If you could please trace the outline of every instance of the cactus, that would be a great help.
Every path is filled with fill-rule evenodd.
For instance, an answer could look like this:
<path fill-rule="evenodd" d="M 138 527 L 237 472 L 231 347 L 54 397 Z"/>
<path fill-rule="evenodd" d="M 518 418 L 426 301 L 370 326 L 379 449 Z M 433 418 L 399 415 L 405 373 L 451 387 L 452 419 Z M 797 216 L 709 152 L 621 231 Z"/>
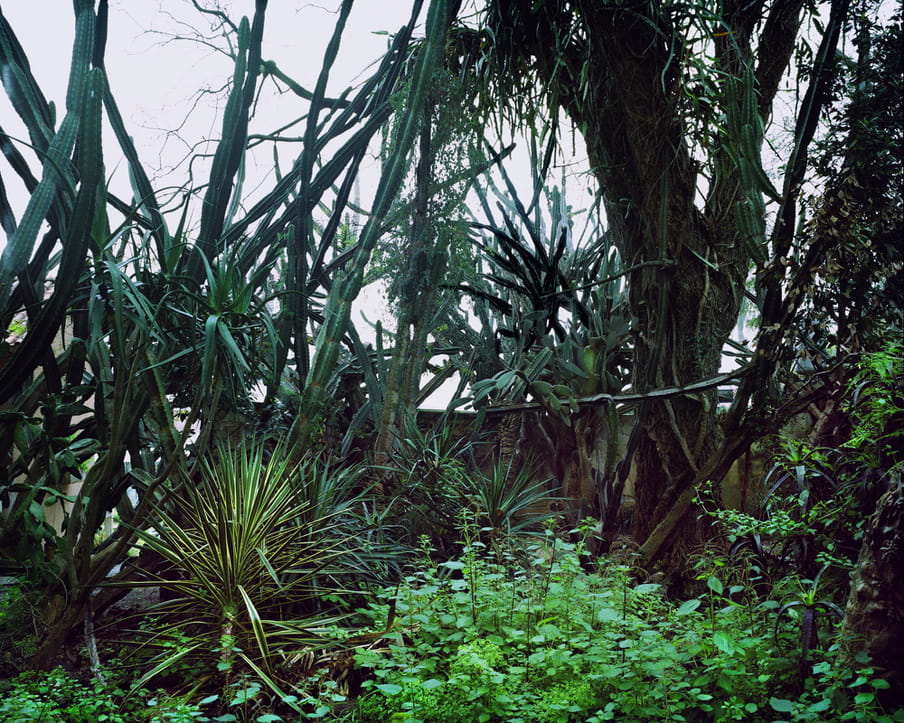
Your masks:
<path fill-rule="evenodd" d="M 34 190 L 19 225 L 9 239 L 0 261 L 0 311 L 9 307 L 15 278 L 24 271 L 30 259 L 40 227 L 54 202 L 75 195 L 74 207 L 62 239 L 63 251 L 51 297 L 40 309 L 31 323 L 24 342 L 17 348 L 12 359 L 0 373 L 0 398 L 6 398 L 30 375 L 57 332 L 71 294 L 81 273 L 85 253 L 93 228 L 98 199 L 103 193 L 103 167 L 101 141 L 101 127 L 104 74 L 100 69 L 88 69 L 93 44 L 94 18 L 91 6 L 83 3 L 78 11 L 73 56 L 66 102 L 67 112 L 62 124 L 48 146 L 42 179 Z M 32 121 L 32 136 L 39 135 L 46 107 L 41 105 L 39 93 L 31 93 L 29 97 L 28 113 L 22 112 L 23 119 Z M 4 59 L 14 58 L 17 44 L 8 25 L 0 29 Z M 80 184 L 76 194 L 70 159 L 77 140 L 79 144 L 77 172 Z M 32 81 L 23 54 L 16 65 L 18 76 Z M 31 85 L 23 80 L 14 87 Z"/>
<path fill-rule="evenodd" d="M 380 178 L 371 214 L 362 231 L 357 248 L 345 272 L 337 278 L 331 289 L 324 308 L 324 322 L 317 338 L 316 349 L 306 380 L 300 405 L 300 411 L 293 426 L 293 435 L 297 450 L 303 449 L 313 433 L 325 396 L 326 383 L 331 376 L 339 354 L 339 345 L 349 323 L 352 303 L 362 287 L 365 269 L 378 238 L 386 216 L 404 178 L 408 162 L 407 150 L 413 146 L 420 121 L 427 88 L 444 43 L 449 21 L 448 3 L 444 0 L 433 0 L 429 7 L 424 42 L 417 60 L 404 116 L 400 120 L 394 147 L 403 151 L 392 154 Z"/>
<path fill-rule="evenodd" d="M 95 21 L 92 4 L 83 0 L 77 4 L 76 30 L 66 98 L 66 114 L 59 128 L 47 145 L 42 178 L 32 195 L 17 229 L 9 239 L 0 259 L 0 310 L 5 309 L 9 303 L 14 280 L 23 271 L 31 256 L 39 230 L 54 200 L 64 187 L 67 194 L 72 194 L 74 184 L 69 164 L 78 133 L 88 85 L 88 70 L 93 50 Z M 52 133 L 49 123 L 52 119 L 52 112 L 38 89 L 23 52 L 6 21 L 0 15 L 0 63 L 4 69 L 0 75 L 17 111 L 29 130 L 30 135 L 38 151 Z"/>

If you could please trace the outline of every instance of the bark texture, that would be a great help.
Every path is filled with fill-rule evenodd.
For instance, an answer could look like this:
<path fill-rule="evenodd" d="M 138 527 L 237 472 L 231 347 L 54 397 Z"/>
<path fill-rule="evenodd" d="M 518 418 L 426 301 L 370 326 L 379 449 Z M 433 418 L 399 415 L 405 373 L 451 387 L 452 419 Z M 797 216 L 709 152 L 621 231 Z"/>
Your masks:
<path fill-rule="evenodd" d="M 885 693 L 885 704 L 890 707 L 904 706 L 904 667 L 901 662 L 904 649 L 904 484 L 900 468 L 892 476 L 889 488 L 880 499 L 865 534 L 846 607 L 842 636 L 844 651 L 841 663 L 854 667 L 856 655 L 862 651 L 868 654 L 878 676 L 884 678 L 892 685 Z"/>
<path fill-rule="evenodd" d="M 724 345 L 737 319 L 749 269 L 767 256 L 763 191 L 744 171 L 759 168 L 763 133 L 782 74 L 786 71 L 800 24 L 802 2 L 767 3 L 726 1 L 704 36 L 693 40 L 686 24 L 704 23 L 690 8 L 672 10 L 646 3 L 608 3 L 579 1 L 493 3 L 495 37 L 509 61 L 508 71 L 526 67 L 537 77 L 554 107 L 565 109 L 583 135 L 593 170 L 604 194 L 612 238 L 626 267 L 645 264 L 628 276 L 631 310 L 635 318 L 633 384 L 636 391 L 687 385 L 715 376 L 719 372 Z M 631 447 L 636 471 L 634 537 L 645 541 L 725 448 L 718 419 L 715 389 L 646 403 L 639 409 L 637 434 Z M 690 510 L 656 549 L 663 564 L 679 573 L 691 551 L 710 538 L 707 522 Z M 715 58 L 707 65 L 693 59 L 703 48 Z"/>

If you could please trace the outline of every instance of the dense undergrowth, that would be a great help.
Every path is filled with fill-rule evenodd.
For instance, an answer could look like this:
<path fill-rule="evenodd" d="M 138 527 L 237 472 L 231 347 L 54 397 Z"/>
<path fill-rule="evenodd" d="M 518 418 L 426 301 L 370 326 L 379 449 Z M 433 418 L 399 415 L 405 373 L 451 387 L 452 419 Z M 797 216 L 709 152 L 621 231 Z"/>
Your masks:
<path fill-rule="evenodd" d="M 197 661 L 187 666 L 179 655 L 194 649 L 194 640 L 184 633 L 166 670 L 157 678 L 140 678 L 129 659 L 111 659 L 90 683 L 60 669 L 47 673 L 26 672 L 7 685 L 0 708 L 0 721 L 276 721 L 324 719 L 369 722 L 574 721 L 904 721 L 904 714 L 882 710 L 877 695 L 884 687 L 865 660 L 856 671 L 836 668 L 836 619 L 821 619 L 806 650 L 800 643 L 806 591 L 817 583 L 788 577 L 759 594 L 755 564 L 718 555 L 701 555 L 696 564 L 701 594 L 680 602 L 668 600 L 661 585 L 636 581 L 628 559 L 592 561 L 585 549 L 590 526 L 574 531 L 575 542 L 566 542 L 549 527 L 544 535 L 528 543 L 506 539 L 483 544 L 471 513 L 460 516 L 462 538 L 459 556 L 437 562 L 427 540 L 399 584 L 379 590 L 374 600 L 346 622 L 358 631 L 342 655 L 326 655 L 293 685 L 256 667 L 240 648 L 208 650 L 206 666 Z M 356 680 L 343 679 L 336 661 L 353 654 Z M 273 668 L 282 652 L 273 651 Z M 168 694 L 154 684 L 167 683 Z"/>
<path fill-rule="evenodd" d="M 831 629 L 823 630 L 825 645 L 810 661 L 804 678 L 798 677 L 798 628 L 793 616 L 782 617 L 782 602 L 757 595 L 752 580 L 739 578 L 742 566 L 724 566 L 725 559 L 701 557 L 698 569 L 704 592 L 679 604 L 667 599 L 659 583 L 637 583 L 628 564 L 607 560 L 590 565 L 583 540 L 571 544 L 551 535 L 522 551 L 490 549 L 467 534 L 461 557 L 435 566 L 427 555 L 415 573 L 381 605 L 370 609 L 380 628 L 389 610 L 395 611 L 397 632 L 382 649 L 360 651 L 357 664 L 373 672 L 356 707 L 357 721 L 566 721 L 826 720 L 830 714 L 841 720 L 882 720 L 873 692 L 883 681 L 872 680 L 866 664 L 860 671 L 842 672 L 832 667 Z"/>
<path fill-rule="evenodd" d="M 0 682 L 0 721 L 41 721 L 46 723 L 330 720 L 363 723 L 678 721 L 859 721 L 875 723 L 904 721 L 904 712 L 887 706 L 888 683 L 866 656 L 844 656 L 843 608 L 874 495 L 901 471 L 900 352 L 873 356 L 851 384 L 848 442 L 832 447 L 815 447 L 800 439 L 782 442 L 755 511 L 721 510 L 703 490 L 697 510 L 714 523 L 713 543 L 686 562 L 692 595 L 670 596 L 668 576 L 651 576 L 639 568 L 630 547 L 595 556 L 597 523 L 589 518 L 572 530 L 547 510 L 545 486 L 535 484 L 529 467 L 517 472 L 502 464 L 486 473 L 462 462 L 467 456 L 446 432 L 413 434 L 382 476 L 396 486 L 397 495 L 382 506 L 361 469 L 336 469 L 317 458 L 291 464 L 281 447 L 226 449 L 203 467 L 202 480 L 138 534 L 135 561 L 144 571 L 139 586 L 161 589 L 161 601 L 132 617 L 86 618 L 83 650 L 61 656 L 64 665 L 46 673 L 26 668 L 47 602 L 29 578 L 6 579 L 0 590 L 0 663 L 10 679 Z M 147 566 L 146 554 L 153 553 L 159 564 Z"/>

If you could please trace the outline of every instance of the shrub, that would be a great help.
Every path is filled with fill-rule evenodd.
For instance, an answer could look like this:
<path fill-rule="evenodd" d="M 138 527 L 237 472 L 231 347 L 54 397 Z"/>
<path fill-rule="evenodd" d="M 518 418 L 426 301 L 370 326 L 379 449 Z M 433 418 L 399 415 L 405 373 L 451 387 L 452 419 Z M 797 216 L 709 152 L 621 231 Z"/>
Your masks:
<path fill-rule="evenodd" d="M 48 672 L 27 671 L 21 674 L 0 689 L 0 720 L 35 723 L 135 723 L 140 720 L 149 723 L 188 723 L 208 721 L 197 706 L 176 698 L 149 696 L 146 690 L 127 698 L 119 684 L 98 681 L 84 682 L 59 667 Z"/>
<path fill-rule="evenodd" d="M 461 555 L 445 563 L 436 563 L 426 543 L 420 562 L 396 590 L 386 590 L 366 612 L 380 631 L 390 628 L 381 647 L 357 652 L 357 665 L 369 673 L 353 717 L 359 723 L 474 721 L 569 723 L 573 722 L 736 721 L 772 723 L 789 710 L 797 717 L 782 720 L 811 720 L 818 710 L 825 720 L 904 720 L 882 710 L 871 691 L 882 683 L 834 669 L 834 648 L 813 652 L 803 681 L 796 676 L 799 658 L 792 648 L 800 639 L 795 616 L 800 607 L 761 597 L 726 558 L 707 557 L 698 568 L 706 593 L 679 603 L 667 600 L 657 584 L 633 582 L 626 567 L 603 560 L 590 572 L 583 542 L 566 543 L 549 533 L 543 541 L 506 556 L 483 546 L 475 534 L 465 534 Z M 857 690 L 857 696 L 843 695 L 845 690 Z"/>

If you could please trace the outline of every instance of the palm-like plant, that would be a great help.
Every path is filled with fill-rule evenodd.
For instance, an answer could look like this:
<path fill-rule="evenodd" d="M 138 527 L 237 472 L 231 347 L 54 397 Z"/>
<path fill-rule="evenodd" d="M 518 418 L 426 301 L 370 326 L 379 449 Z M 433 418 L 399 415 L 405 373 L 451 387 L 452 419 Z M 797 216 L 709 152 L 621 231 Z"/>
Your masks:
<path fill-rule="evenodd" d="M 463 504 L 474 511 L 475 520 L 482 530 L 494 538 L 498 537 L 504 539 L 512 535 L 532 534 L 540 531 L 543 522 L 552 515 L 550 505 L 554 500 L 547 488 L 548 480 L 539 477 L 539 466 L 528 462 L 515 467 L 513 459 L 506 461 L 497 459 L 487 475 L 477 471 L 469 477 L 464 489 Z"/>
<path fill-rule="evenodd" d="M 168 564 L 166 571 L 146 576 L 143 586 L 158 586 L 170 595 L 153 612 L 166 617 L 177 616 L 196 642 L 177 656 L 163 654 L 151 673 L 157 674 L 186 654 L 209 661 L 209 650 L 219 650 L 219 668 L 224 671 L 240 660 L 272 682 L 273 665 L 278 655 L 284 663 L 290 656 L 328 645 L 325 629 L 337 620 L 313 613 L 312 599 L 325 593 L 324 582 L 341 568 L 341 547 L 334 512 L 316 501 L 324 496 L 299 494 L 305 483 L 283 447 L 267 450 L 262 443 L 233 449 L 221 447 L 214 459 L 203 461 L 201 482 L 195 486 L 186 483 L 169 513 L 161 505 L 153 512 L 150 529 L 136 531 L 141 544 L 163 557 Z M 165 631 L 150 640 L 158 646 L 166 639 Z"/>

